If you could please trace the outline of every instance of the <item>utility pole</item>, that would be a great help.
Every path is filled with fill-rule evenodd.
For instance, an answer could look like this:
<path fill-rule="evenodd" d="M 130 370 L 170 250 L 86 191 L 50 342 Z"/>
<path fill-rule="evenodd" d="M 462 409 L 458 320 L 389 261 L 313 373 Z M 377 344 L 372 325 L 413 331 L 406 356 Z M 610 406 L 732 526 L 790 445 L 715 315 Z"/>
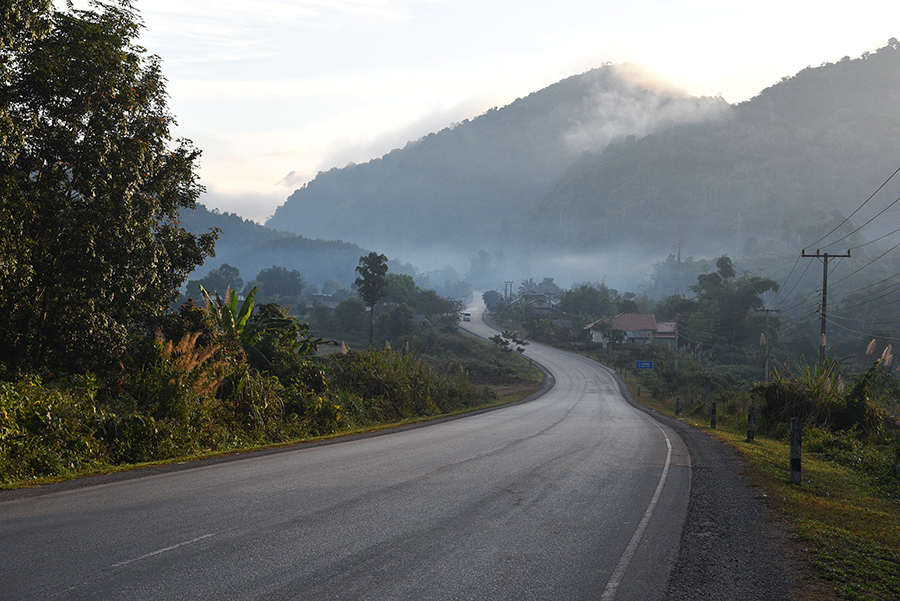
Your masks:
<path fill-rule="evenodd" d="M 820 359 L 820 363 L 824 363 L 825 358 L 826 338 L 827 295 L 828 264 L 829 258 L 850 258 L 850 250 L 845 254 L 837 254 L 821 253 L 818 248 L 815 254 L 807 254 L 803 248 L 801 257 L 808 258 L 819 258 L 823 260 L 823 275 L 822 296 L 820 317 L 821 317 Z"/>
<path fill-rule="evenodd" d="M 769 361 L 770 341 L 771 339 L 769 325 L 769 313 L 779 313 L 781 310 L 773 309 L 758 309 L 757 312 L 766 312 L 766 345 L 764 350 L 765 354 L 765 377 L 767 384 L 769 381 Z"/>

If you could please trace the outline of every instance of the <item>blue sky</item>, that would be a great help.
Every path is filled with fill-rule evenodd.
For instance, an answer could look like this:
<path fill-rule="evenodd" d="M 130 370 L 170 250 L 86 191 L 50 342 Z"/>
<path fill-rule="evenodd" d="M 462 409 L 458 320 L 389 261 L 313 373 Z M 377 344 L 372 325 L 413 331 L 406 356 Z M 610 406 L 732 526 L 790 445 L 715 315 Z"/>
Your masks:
<path fill-rule="evenodd" d="M 808 1 L 636 0 L 619 2 L 556 0 L 136 0 L 146 26 L 140 43 L 163 59 L 163 71 L 169 81 L 170 107 L 179 122 L 175 134 L 192 139 L 204 152 L 200 173 L 208 191 L 203 204 L 262 222 L 298 187 L 321 170 L 373 158 L 429 133 L 608 62 L 636 64 L 692 95 L 721 95 L 731 103 L 746 100 L 783 77 L 801 69 L 874 50 L 900 34 L 900 2 L 860 0 L 856 2 Z"/>

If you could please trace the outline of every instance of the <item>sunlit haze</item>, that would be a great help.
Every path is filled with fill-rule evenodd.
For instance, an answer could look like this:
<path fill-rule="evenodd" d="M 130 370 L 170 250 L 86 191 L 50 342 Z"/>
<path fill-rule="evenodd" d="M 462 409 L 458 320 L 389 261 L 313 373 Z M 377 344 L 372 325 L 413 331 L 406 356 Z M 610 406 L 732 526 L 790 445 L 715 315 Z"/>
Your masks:
<path fill-rule="evenodd" d="M 200 173 L 209 193 L 201 200 L 208 206 L 262 222 L 297 188 L 323 170 L 369 160 L 415 139 L 607 62 L 632 62 L 693 95 L 720 95 L 734 104 L 804 68 L 863 54 L 900 35 L 900 3 L 880 1 L 838 2 L 765 0 L 752 3 L 724 3 L 719 0 L 640 0 L 625 2 L 564 0 L 225 0 L 137 0 L 146 27 L 140 43 L 163 60 L 163 70 L 169 82 L 170 106 L 178 121 L 176 135 L 190 138 L 204 151 Z"/>

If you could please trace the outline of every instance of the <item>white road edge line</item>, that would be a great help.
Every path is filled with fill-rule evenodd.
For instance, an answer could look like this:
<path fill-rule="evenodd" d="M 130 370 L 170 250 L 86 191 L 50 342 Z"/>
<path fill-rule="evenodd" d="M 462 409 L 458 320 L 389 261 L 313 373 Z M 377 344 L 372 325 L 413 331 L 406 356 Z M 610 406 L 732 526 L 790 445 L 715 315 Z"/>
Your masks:
<path fill-rule="evenodd" d="M 216 533 L 211 533 L 168 547 L 151 552 L 136 558 L 130 559 L 112 565 L 111 567 L 114 568 L 120 567 L 128 564 L 146 559 L 181 547 L 198 542 L 216 535 Z"/>
<path fill-rule="evenodd" d="M 654 494 L 647 508 L 630 541 L 608 581 L 601 597 L 601 601 L 612 601 L 620 584 L 629 566 L 648 524 L 651 519 L 662 492 L 666 480 L 670 465 L 672 453 L 672 445 L 668 436 L 661 426 L 645 414 L 644 417 L 660 430 L 665 438 L 667 446 L 667 454 L 664 467 Z"/>

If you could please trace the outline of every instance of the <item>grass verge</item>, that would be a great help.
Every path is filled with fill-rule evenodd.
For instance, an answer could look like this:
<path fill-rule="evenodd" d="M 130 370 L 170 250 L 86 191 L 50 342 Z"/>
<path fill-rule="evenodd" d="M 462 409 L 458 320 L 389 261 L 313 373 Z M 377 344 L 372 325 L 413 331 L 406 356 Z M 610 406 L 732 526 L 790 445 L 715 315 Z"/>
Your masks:
<path fill-rule="evenodd" d="M 711 430 L 705 416 L 679 415 L 679 419 L 729 444 L 746 460 L 748 481 L 762 491 L 766 502 L 786 536 L 782 537 L 791 566 L 795 597 L 802 600 L 900 600 L 900 503 L 882 494 L 871 478 L 852 469 L 823 459 L 819 454 L 803 452 L 801 486 L 789 484 L 789 442 L 756 436 L 753 443 L 746 443 L 746 421 L 727 420 Z M 635 401 L 664 415 L 675 417 L 674 400 L 662 401 L 650 398 L 645 388 L 639 393 L 639 385 L 632 374 L 625 381 Z"/>

